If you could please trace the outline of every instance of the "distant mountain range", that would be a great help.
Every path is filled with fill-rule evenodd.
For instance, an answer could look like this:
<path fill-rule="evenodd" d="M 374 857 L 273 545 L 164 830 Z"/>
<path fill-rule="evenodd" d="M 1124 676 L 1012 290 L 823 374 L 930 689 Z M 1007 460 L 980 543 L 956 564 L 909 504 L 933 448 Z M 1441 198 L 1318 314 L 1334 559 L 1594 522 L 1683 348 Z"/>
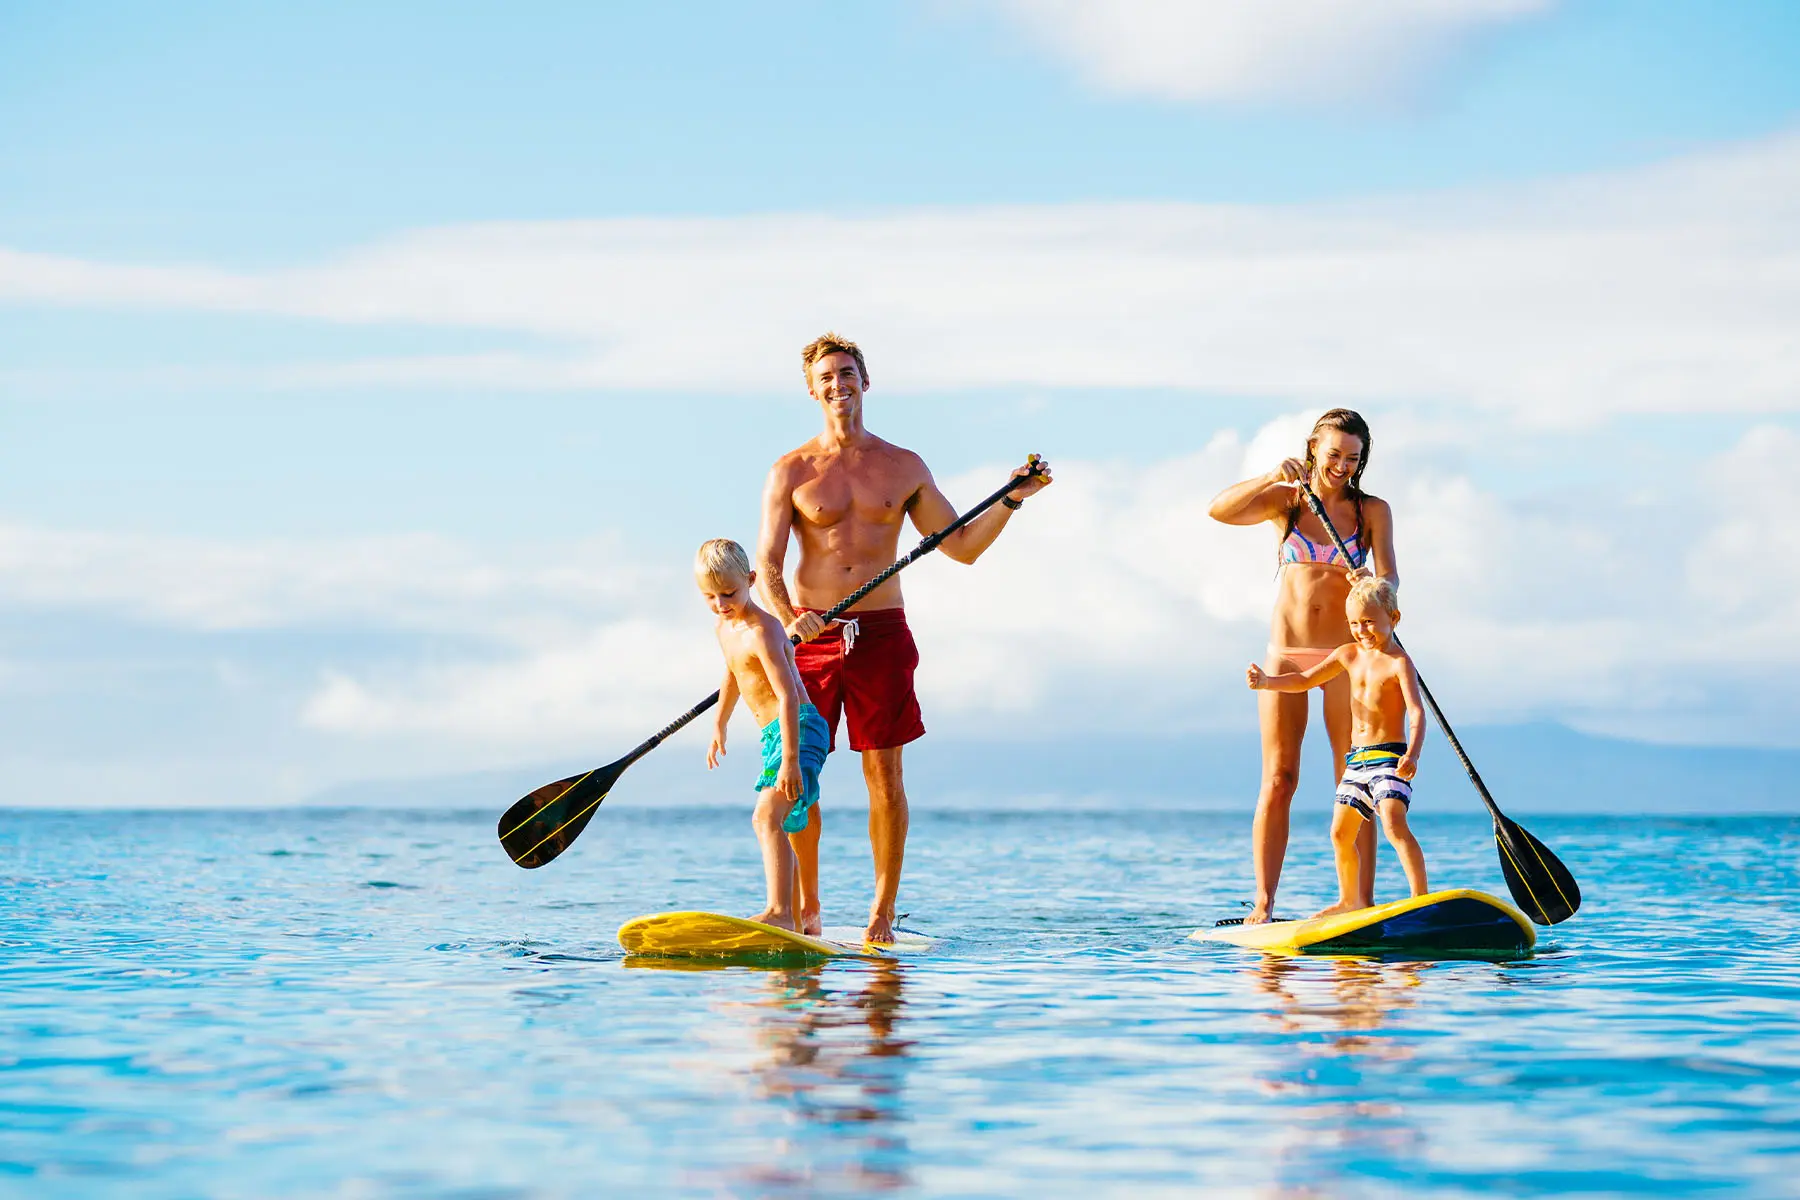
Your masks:
<path fill-rule="evenodd" d="M 1259 743 L 1255 733 L 1181 737 L 1094 737 L 1031 741 L 976 741 L 929 737 L 908 751 L 907 785 L 913 805 L 923 808 L 1139 807 L 1250 810 L 1259 780 Z M 1677 746 L 1591 736 L 1554 724 L 1459 728 L 1458 736 L 1505 812 L 1712 814 L 1800 812 L 1800 750 Z M 545 782 L 600 764 L 569 762 L 426 779 L 374 780 L 333 787 L 308 799 L 311 805 L 491 809 L 496 815 L 515 799 Z M 709 774 L 691 734 L 684 734 L 627 771 L 607 803 L 618 804 L 749 805 L 755 764 L 739 760 Z M 1419 803 L 1479 810 L 1480 804 L 1449 747 L 1434 729 L 1415 785 Z M 1323 737 L 1315 731 L 1303 762 L 1298 806 L 1320 810 L 1330 803 L 1329 760 Z M 861 808 L 867 801 L 853 756 L 838 753 L 828 765 L 823 785 L 826 803 Z M 623 752 L 624 745 L 600 748 L 598 754 Z"/>

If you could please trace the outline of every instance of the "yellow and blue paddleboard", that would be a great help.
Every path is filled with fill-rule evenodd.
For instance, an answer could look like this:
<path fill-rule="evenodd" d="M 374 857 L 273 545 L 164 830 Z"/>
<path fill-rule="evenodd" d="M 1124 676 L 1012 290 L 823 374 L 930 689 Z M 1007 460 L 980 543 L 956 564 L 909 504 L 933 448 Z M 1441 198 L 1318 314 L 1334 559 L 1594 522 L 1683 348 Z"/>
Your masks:
<path fill-rule="evenodd" d="M 932 939 L 911 931 L 896 931 L 896 942 L 889 944 L 862 943 L 860 929 L 828 928 L 822 937 L 805 935 L 742 918 L 709 912 L 678 911 L 647 915 L 630 920 L 618 930 L 618 940 L 628 954 L 645 957 L 780 961 L 844 957 L 881 957 L 928 948 Z"/>
<path fill-rule="evenodd" d="M 1343 914 L 1304 920 L 1203 928 L 1192 932 L 1189 940 L 1220 943 L 1275 953 L 1403 954 L 1456 956 L 1525 957 L 1532 952 L 1537 935 L 1523 912 L 1492 896 L 1469 888 L 1434 892 Z"/>

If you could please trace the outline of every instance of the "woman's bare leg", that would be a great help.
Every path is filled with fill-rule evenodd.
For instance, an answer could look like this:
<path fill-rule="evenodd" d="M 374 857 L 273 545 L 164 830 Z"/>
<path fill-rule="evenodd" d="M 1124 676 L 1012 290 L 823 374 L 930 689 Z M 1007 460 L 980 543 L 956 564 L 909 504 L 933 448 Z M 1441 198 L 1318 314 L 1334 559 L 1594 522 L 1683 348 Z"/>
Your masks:
<path fill-rule="evenodd" d="M 1334 785 L 1340 782 L 1345 768 L 1344 759 L 1352 747 L 1352 725 L 1350 707 L 1350 686 L 1347 676 L 1341 675 L 1322 687 L 1324 717 L 1333 752 Z M 1376 866 L 1376 822 L 1359 819 L 1357 838 L 1359 859 L 1358 894 L 1339 897 L 1346 901 L 1354 901 L 1353 909 L 1372 906 Z"/>
<path fill-rule="evenodd" d="M 1253 909 L 1245 923 L 1256 924 L 1271 920 L 1288 841 L 1290 808 L 1298 780 L 1300 750 L 1307 722 L 1307 699 L 1306 695 L 1261 691 L 1257 692 L 1262 743 L 1262 778 L 1252 832 L 1256 891 Z M 1271 661 L 1270 669 L 1285 669 Z"/>

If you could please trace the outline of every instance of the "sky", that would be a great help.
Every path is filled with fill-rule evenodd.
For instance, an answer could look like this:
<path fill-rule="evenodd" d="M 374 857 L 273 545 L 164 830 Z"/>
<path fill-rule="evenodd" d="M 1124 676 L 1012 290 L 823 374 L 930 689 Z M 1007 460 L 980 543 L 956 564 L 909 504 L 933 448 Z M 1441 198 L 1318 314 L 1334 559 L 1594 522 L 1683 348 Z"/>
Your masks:
<path fill-rule="evenodd" d="M 1213 493 L 1296 452 L 1320 410 L 1354 406 L 1376 430 L 1366 484 L 1394 505 L 1406 641 L 1459 729 L 1534 723 L 1673 746 L 1800 748 L 1800 709 L 1781 679 L 1800 664 L 1800 420 L 1800 10 L 1788 3 L 1576 0 L 929 0 L 749 5 L 98 3 L 0 3 L 0 805 L 270 805 L 443 776 L 607 761 L 707 693 L 719 672 L 707 617 L 686 576 L 694 545 L 713 535 L 752 541 L 767 464 L 818 431 L 797 350 L 827 327 L 857 338 L 871 360 L 870 428 L 923 454 L 954 501 L 980 498 L 1030 451 L 1051 457 L 1058 475 L 974 569 L 929 559 L 905 575 L 928 726 L 945 744 L 1235 736 L 1255 727 L 1241 669 L 1267 641 L 1274 535 L 1208 521 Z"/>

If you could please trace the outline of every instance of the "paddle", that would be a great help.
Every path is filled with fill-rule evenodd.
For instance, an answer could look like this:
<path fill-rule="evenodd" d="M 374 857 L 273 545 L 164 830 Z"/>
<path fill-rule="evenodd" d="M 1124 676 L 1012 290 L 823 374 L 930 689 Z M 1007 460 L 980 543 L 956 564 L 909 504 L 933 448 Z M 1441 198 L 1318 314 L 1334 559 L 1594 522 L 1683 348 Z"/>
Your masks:
<path fill-rule="evenodd" d="M 1415 666 L 1415 674 L 1425 701 L 1491 815 L 1502 872 L 1512 896 L 1527 916 L 1540 925 L 1553 925 L 1572 916 L 1582 901 L 1577 883 L 1565 865 L 1534 836 L 1502 814 Z M 1358 565 L 1308 482 L 1300 482 L 1306 504 L 1320 520 L 1345 561 Z"/>
<path fill-rule="evenodd" d="M 717 690 L 614 763 L 538 787 L 509 808 L 497 823 L 501 844 L 516 864 L 529 870 L 551 862 L 574 842 L 623 772 L 684 726 L 715 705 L 721 695 Z M 821 616 L 828 624 L 911 563 L 933 551 L 943 541 L 1039 472 L 1039 455 L 1029 457 L 1030 473 L 1013 479 L 938 532 L 925 537 L 915 549 L 880 572 Z"/>

